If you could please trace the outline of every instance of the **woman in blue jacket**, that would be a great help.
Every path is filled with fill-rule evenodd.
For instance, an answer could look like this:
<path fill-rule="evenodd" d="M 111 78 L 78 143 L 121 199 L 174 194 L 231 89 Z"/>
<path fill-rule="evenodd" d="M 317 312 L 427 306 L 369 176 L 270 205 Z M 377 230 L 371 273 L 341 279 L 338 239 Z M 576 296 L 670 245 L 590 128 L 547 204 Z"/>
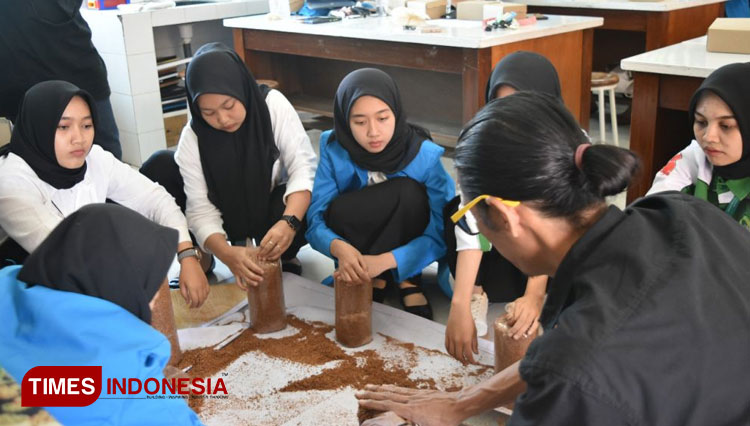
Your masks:
<path fill-rule="evenodd" d="M 386 283 L 398 283 L 403 305 L 407 311 L 428 318 L 432 317 L 431 309 L 419 286 L 419 279 L 422 269 L 445 255 L 442 210 L 455 193 L 454 183 L 442 166 L 440 158 L 444 150 L 432 142 L 428 131 L 408 123 L 396 84 L 388 74 L 376 69 L 367 68 L 354 71 L 344 78 L 337 89 L 334 105 L 334 130 L 322 133 L 320 140 L 320 162 L 316 175 L 308 218 L 307 239 L 313 248 L 337 261 L 339 273 L 343 279 L 352 281 L 373 279 L 373 299 L 382 301 Z"/>
<path fill-rule="evenodd" d="M 164 368 L 170 356 L 170 346 L 167 338 L 150 326 L 152 302 L 158 289 L 164 282 L 177 245 L 177 231 L 157 224 L 127 208 L 110 204 L 93 204 L 81 208 L 62 221 L 27 259 L 23 266 L 10 266 L 0 271 L 0 357 L 0 363 L 19 384 L 31 368 L 38 366 L 102 366 L 102 389 L 98 399 L 87 407 L 45 407 L 48 412 L 63 424 L 89 425 L 112 424 L 201 424 L 196 415 L 182 399 L 146 399 L 145 392 L 117 399 L 108 399 L 106 384 L 108 378 L 137 378 L 143 383 L 150 377 L 162 382 Z"/>

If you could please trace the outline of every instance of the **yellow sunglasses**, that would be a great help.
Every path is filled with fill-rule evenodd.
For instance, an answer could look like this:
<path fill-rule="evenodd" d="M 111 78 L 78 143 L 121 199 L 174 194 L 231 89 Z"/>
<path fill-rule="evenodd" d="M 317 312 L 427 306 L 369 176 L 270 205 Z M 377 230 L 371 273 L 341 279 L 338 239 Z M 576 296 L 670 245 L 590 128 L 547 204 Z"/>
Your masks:
<path fill-rule="evenodd" d="M 450 217 L 452 222 L 456 224 L 465 232 L 470 235 L 475 235 L 479 234 L 478 230 L 472 229 L 467 222 L 465 216 L 468 211 L 478 203 L 483 200 L 490 198 L 494 198 L 497 199 L 506 205 L 513 208 L 519 205 L 521 201 L 507 200 L 486 194 L 484 195 L 479 195 L 460 209 Z"/>

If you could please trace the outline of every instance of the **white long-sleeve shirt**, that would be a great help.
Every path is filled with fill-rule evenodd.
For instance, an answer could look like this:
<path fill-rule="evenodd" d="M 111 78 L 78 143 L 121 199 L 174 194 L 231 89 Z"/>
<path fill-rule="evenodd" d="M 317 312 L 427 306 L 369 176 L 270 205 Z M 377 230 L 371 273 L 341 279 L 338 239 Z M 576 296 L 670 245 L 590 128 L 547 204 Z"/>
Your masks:
<path fill-rule="evenodd" d="M 28 252 L 33 251 L 63 219 L 85 205 L 105 202 L 108 198 L 141 214 L 159 224 L 179 230 L 179 242 L 190 241 L 186 219 L 173 199 L 163 187 L 153 182 L 97 145 L 93 145 L 86 159 L 87 169 L 82 181 L 67 189 L 57 189 L 40 179 L 27 163 L 20 157 L 12 153 L 0 158 L 0 238 L 3 242 L 9 236 Z"/>
<path fill-rule="evenodd" d="M 489 251 L 491 248 L 491 244 L 483 237 L 479 235 L 470 235 L 462 230 L 459 226 L 455 225 L 456 247 L 456 251 L 473 250 Z M 473 228 L 477 229 L 476 220 L 471 212 L 467 212 L 465 216 L 467 221 Z M 460 208 L 464 207 L 462 203 L 459 207 Z"/>
<path fill-rule="evenodd" d="M 667 191 L 680 191 L 686 187 L 695 184 L 696 180 L 701 180 L 709 185 L 712 179 L 713 167 L 707 158 L 703 150 L 696 140 L 692 140 L 690 145 L 689 145 L 676 155 L 657 173 L 651 186 L 646 195 Z"/>
<path fill-rule="evenodd" d="M 711 184 L 713 177 L 713 166 L 708 159 L 700 145 L 696 140 L 692 140 L 691 144 L 685 148 L 672 158 L 656 175 L 652 184 L 646 195 L 667 191 L 681 191 L 688 186 L 693 185 L 699 180 L 704 182 L 707 186 Z M 716 195 L 720 204 L 728 203 L 733 199 L 734 195 L 730 190 Z"/>
<path fill-rule="evenodd" d="M 287 187 L 284 196 L 285 203 L 289 194 L 305 190 L 312 191 L 317 164 L 317 158 L 307 135 L 297 113 L 289 102 L 279 91 L 271 90 L 266 97 L 275 143 L 281 155 L 273 165 L 270 192 L 277 186 L 286 183 Z M 208 198 L 208 190 L 200 159 L 197 136 L 189 123 L 183 128 L 175 157 L 184 181 L 184 187 L 187 198 L 186 213 L 188 223 L 200 246 L 205 250 L 205 242 L 210 235 L 217 233 L 225 235 L 221 212 Z"/>

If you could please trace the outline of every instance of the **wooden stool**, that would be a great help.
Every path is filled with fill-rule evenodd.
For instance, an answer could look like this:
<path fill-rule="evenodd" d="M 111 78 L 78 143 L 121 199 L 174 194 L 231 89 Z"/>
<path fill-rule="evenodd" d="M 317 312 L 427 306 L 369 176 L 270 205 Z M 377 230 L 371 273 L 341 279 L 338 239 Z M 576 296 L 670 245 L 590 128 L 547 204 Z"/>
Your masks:
<path fill-rule="evenodd" d="M 256 81 L 258 85 L 264 84 L 268 86 L 271 89 L 279 90 L 279 85 L 278 81 L 275 80 L 261 79 L 256 80 Z"/>
<path fill-rule="evenodd" d="M 614 140 L 614 144 L 618 146 L 617 114 L 615 100 L 615 88 L 620 79 L 616 74 L 600 72 L 592 72 L 591 79 L 591 91 L 598 95 L 600 137 L 602 142 L 606 142 L 605 123 L 605 103 L 604 92 L 609 91 L 610 109 Z"/>

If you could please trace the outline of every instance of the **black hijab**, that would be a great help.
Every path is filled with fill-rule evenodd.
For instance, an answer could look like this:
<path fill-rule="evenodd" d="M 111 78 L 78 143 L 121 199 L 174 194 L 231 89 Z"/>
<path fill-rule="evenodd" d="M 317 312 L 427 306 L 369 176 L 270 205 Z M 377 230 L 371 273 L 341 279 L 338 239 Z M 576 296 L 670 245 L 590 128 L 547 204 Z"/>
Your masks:
<path fill-rule="evenodd" d="M 192 115 L 191 126 L 197 136 L 202 168 L 208 188 L 208 198 L 222 213 L 224 228 L 231 241 L 244 240 L 249 237 L 260 241 L 264 234 L 269 208 L 272 166 L 280 154 L 275 143 L 270 116 L 265 99 L 252 75 L 237 54 L 221 43 L 209 43 L 199 48 L 187 69 L 186 82 L 189 107 Z M 242 126 L 235 132 L 229 133 L 212 128 L 203 118 L 197 103 L 198 96 L 208 93 L 227 95 L 238 99 L 246 108 L 246 117 Z"/>
<path fill-rule="evenodd" d="M 545 57 L 537 53 L 525 51 L 518 51 L 504 57 L 494 68 L 487 84 L 486 95 L 486 102 L 493 100 L 498 88 L 502 85 L 508 85 L 519 91 L 536 91 L 548 94 L 562 100 L 559 78 L 554 65 Z"/>
<path fill-rule="evenodd" d="M 62 221 L 27 259 L 17 278 L 31 285 L 39 285 L 58 290 L 82 294 L 107 300 L 122 307 L 149 324 L 151 319 L 149 303 L 165 279 L 177 246 L 178 234 L 176 230 L 158 225 L 136 212 L 121 206 L 112 204 L 91 204 L 81 208 Z"/>
<path fill-rule="evenodd" d="M 341 82 L 337 90 L 334 102 L 334 132 L 330 135 L 337 140 L 349 154 L 355 164 L 369 171 L 381 172 L 391 174 L 399 171 L 406 167 L 416 156 L 424 140 L 431 139 L 430 133 L 425 129 L 408 123 L 406 115 L 402 107 L 400 95 L 395 82 L 390 76 L 381 70 L 370 68 L 362 68 L 349 73 Z M 365 95 L 373 96 L 385 102 L 391 108 L 396 120 L 394 134 L 385 148 L 380 153 L 370 153 L 358 144 L 351 131 L 349 124 L 350 111 L 356 100 Z"/>
<path fill-rule="evenodd" d="M 56 80 L 36 84 L 27 91 L 23 100 L 16 124 L 13 129 L 9 147 L 9 151 L 19 156 L 28 164 L 41 180 L 58 189 L 68 189 L 83 180 L 87 167 L 86 162 L 79 169 L 67 169 L 58 164 L 55 153 L 55 134 L 60 119 L 66 107 L 74 96 L 79 96 L 85 100 L 89 107 L 95 128 L 97 123 L 97 118 L 94 100 L 87 92 L 68 82 Z"/>
<path fill-rule="evenodd" d="M 694 124 L 696 107 L 704 91 L 711 91 L 721 98 L 731 109 L 738 124 L 743 143 L 741 159 L 733 163 L 725 166 L 714 166 L 713 169 L 717 175 L 725 179 L 740 179 L 750 176 L 750 62 L 746 63 L 735 63 L 724 66 L 711 73 L 703 82 L 691 99 L 689 110 L 690 127 Z"/>

